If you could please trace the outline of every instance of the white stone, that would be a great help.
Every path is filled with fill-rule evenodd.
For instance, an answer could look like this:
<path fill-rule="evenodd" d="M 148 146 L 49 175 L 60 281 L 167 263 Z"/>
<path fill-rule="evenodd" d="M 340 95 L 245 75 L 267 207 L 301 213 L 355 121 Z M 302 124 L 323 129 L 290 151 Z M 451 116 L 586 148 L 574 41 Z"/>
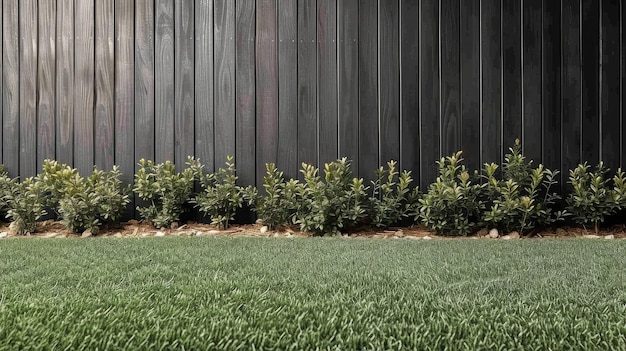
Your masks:
<path fill-rule="evenodd" d="M 430 240 L 433 238 L 429 236 L 425 236 L 424 235 L 423 240 Z"/>
<path fill-rule="evenodd" d="M 82 233 L 81 237 L 84 238 L 90 237 L 92 236 L 92 232 L 90 230 L 86 230 Z"/>
<path fill-rule="evenodd" d="M 612 235 L 608 235 L 604 236 L 604 239 L 608 239 L 608 240 L 616 238 L 613 236 L 615 235 L 610 234 Z"/>
<path fill-rule="evenodd" d="M 592 239 L 598 239 L 601 237 L 597 235 L 583 235 L 583 238 Z"/>
<path fill-rule="evenodd" d="M 260 232 L 262 233 L 266 233 L 268 230 L 268 226 L 263 226 L 260 228 Z"/>
<path fill-rule="evenodd" d="M 162 231 L 157 231 L 155 235 L 157 237 L 161 237 L 165 236 L 165 233 Z"/>
<path fill-rule="evenodd" d="M 0 234 L 0 238 L 6 238 L 8 235 L 8 233 L 6 232 L 1 232 Z"/>
<path fill-rule="evenodd" d="M 488 237 L 494 239 L 499 237 L 499 233 L 497 229 L 495 228 L 494 228 L 489 231 Z"/>

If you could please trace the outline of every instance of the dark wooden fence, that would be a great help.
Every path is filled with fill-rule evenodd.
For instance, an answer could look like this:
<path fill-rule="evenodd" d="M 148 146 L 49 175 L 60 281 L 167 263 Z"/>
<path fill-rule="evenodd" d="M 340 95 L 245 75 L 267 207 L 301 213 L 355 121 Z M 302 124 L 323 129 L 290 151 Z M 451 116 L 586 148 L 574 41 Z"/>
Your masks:
<path fill-rule="evenodd" d="M 187 154 L 197 156 L 212 169 L 223 164 L 227 154 L 235 155 L 241 183 L 259 184 L 266 162 L 273 162 L 294 177 L 301 162 L 320 164 L 347 155 L 358 174 L 367 178 L 378 165 L 394 158 L 424 184 L 434 180 L 438 158 L 462 148 L 468 165 L 474 169 L 484 162 L 499 160 L 515 138 L 521 137 L 527 156 L 552 168 L 566 170 L 585 160 L 595 163 L 602 159 L 612 168 L 626 165 L 625 86 L 624 0 L 208 0 L 2 0 L 2 46 L 1 65 L 2 127 L 1 160 L 12 176 L 33 176 L 47 157 L 74 165 L 83 172 L 118 164 L 130 182 L 138 159 L 173 160 L 182 167 Z"/>

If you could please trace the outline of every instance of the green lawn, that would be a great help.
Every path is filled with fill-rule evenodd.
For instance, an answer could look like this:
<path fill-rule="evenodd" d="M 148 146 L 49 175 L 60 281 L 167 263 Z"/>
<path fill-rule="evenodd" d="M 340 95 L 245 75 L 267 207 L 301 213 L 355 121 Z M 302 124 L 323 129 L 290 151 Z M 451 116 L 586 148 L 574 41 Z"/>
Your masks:
<path fill-rule="evenodd" d="M 626 240 L 533 240 L 511 241 L 467 240 L 389 240 L 322 238 L 296 239 L 224 238 L 167 238 L 131 239 L 4 239 L 0 241 L 0 350 L 29 349 L 133 349 L 244 349 L 424 349 L 477 350 L 626 349 Z"/>

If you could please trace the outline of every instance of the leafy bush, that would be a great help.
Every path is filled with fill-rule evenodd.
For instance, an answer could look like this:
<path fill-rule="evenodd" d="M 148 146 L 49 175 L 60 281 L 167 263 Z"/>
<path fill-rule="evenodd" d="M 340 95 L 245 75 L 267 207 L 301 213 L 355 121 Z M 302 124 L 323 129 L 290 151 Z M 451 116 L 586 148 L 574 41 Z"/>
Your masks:
<path fill-rule="evenodd" d="M 397 162 L 392 160 L 387 163 L 387 169 L 381 166 L 376 171 L 376 179 L 372 181 L 372 195 L 369 199 L 368 210 L 368 216 L 373 226 L 381 228 L 385 228 L 398 223 L 404 217 L 408 216 L 412 206 L 417 200 L 419 193 L 417 186 L 411 191 L 410 186 L 413 180 L 410 171 L 403 171 L 400 175 L 396 169 Z"/>
<path fill-rule="evenodd" d="M 558 194 L 552 191 L 552 187 L 557 184 L 556 176 L 560 173 L 545 168 L 541 164 L 536 168 L 532 168 L 532 161 L 527 161 L 521 150 L 521 145 L 518 138 L 506 156 L 503 165 L 502 179 L 496 178 L 497 165 L 493 163 L 484 165 L 483 175 L 486 180 L 484 185 L 488 210 L 483 212 L 482 220 L 485 224 L 508 232 L 516 230 L 520 233 L 534 228 L 539 225 L 548 225 L 563 219 L 565 213 L 561 211 L 554 211 L 553 207 L 560 198 Z"/>
<path fill-rule="evenodd" d="M 292 179 L 285 181 L 282 171 L 278 170 L 273 162 L 266 164 L 266 174 L 263 179 L 263 186 L 265 190 L 265 194 L 258 196 L 255 209 L 263 223 L 271 229 L 275 229 L 277 226 L 286 225 L 293 222 L 299 207 L 298 193 L 299 181 Z"/>
<path fill-rule="evenodd" d="M 610 178 L 606 177 L 610 170 L 600 162 L 592 172 L 589 165 L 586 162 L 577 166 L 574 170 L 570 170 L 569 182 L 572 186 L 572 191 L 567 198 L 568 210 L 573 214 L 573 218 L 575 222 L 583 226 L 588 223 L 593 223 L 596 232 L 598 232 L 600 224 L 605 221 L 605 217 L 613 214 L 621 210 L 624 205 L 626 189 L 624 182 L 624 174 L 620 168 L 613 179 L 614 187 L 610 186 Z"/>
<path fill-rule="evenodd" d="M 304 183 L 300 183 L 298 187 L 298 196 L 300 202 L 295 221 L 303 231 L 311 231 L 317 234 L 340 234 L 341 230 L 355 225 L 366 217 L 366 189 L 363 184 L 363 179 L 354 178 L 350 168 L 350 162 L 345 158 L 330 163 L 326 163 L 324 167 L 324 178 L 319 177 L 319 170 L 312 165 L 302 164 L 301 172 L 304 176 Z"/>
<path fill-rule="evenodd" d="M 72 181 L 72 179 L 78 176 L 78 171 L 65 164 L 59 162 L 55 160 L 45 159 L 43 166 L 43 171 L 36 176 L 34 184 L 42 194 L 42 201 L 47 210 L 53 211 L 57 219 L 61 217 L 59 210 L 59 204 L 64 197 L 66 191 L 65 187 Z"/>
<path fill-rule="evenodd" d="M 5 174 L 0 177 L 0 188 L 3 192 L 2 196 L 5 204 L 8 208 L 7 217 L 12 220 L 12 224 L 17 233 L 21 235 L 28 234 L 36 232 L 36 225 L 38 220 L 46 214 L 42 193 L 33 178 L 28 178 L 20 183 L 15 179 L 11 179 Z"/>
<path fill-rule="evenodd" d="M 434 230 L 439 234 L 460 236 L 469 234 L 473 231 L 480 216 L 480 212 L 483 207 L 483 203 L 481 199 L 481 186 L 472 182 L 470 174 L 462 162 L 462 152 L 460 151 L 452 155 L 438 160 L 439 175 L 434 183 L 430 184 L 427 193 L 419 200 L 421 207 L 413 213 L 416 221 L 420 221 L 427 227 Z"/>
<path fill-rule="evenodd" d="M 150 160 L 141 159 L 139 162 L 140 168 L 135 175 L 135 184 L 133 190 L 139 197 L 147 202 L 147 207 L 137 206 L 137 209 L 141 217 L 151 222 L 155 227 L 160 228 L 167 227 L 179 219 L 183 211 L 183 205 L 189 201 L 193 192 L 195 175 L 193 170 L 188 168 L 181 172 L 176 172 L 175 166 L 170 160 L 163 163 L 157 164 Z"/>

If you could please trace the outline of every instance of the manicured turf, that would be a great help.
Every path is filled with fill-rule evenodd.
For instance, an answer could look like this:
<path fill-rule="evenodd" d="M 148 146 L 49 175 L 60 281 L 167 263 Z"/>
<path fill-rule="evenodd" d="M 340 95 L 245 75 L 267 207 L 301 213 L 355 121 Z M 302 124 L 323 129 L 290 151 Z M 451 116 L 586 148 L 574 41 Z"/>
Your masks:
<path fill-rule="evenodd" d="M 94 239 L 5 239 L 0 242 L 0 350 L 29 349 L 127 349 L 183 349 L 188 350 L 211 349 L 424 349 L 477 350 L 626 349 L 626 240 L 529 240 L 517 241 L 451 240 L 432 241 L 353 239 L 159 238 L 129 239 Z"/>

